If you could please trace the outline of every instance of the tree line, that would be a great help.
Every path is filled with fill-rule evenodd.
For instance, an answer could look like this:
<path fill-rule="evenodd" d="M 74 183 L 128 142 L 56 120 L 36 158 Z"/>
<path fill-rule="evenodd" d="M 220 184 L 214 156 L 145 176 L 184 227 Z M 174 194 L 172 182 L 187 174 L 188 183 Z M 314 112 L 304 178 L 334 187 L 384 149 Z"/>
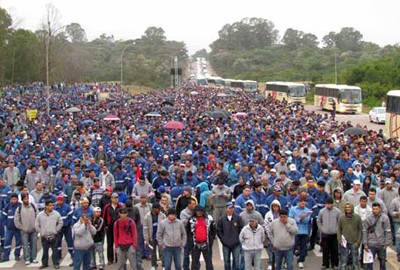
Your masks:
<path fill-rule="evenodd" d="M 149 27 L 140 38 L 132 40 L 115 40 L 113 35 L 103 34 L 93 40 L 88 41 L 85 31 L 79 23 L 61 24 L 58 11 L 54 6 L 48 4 L 42 25 L 35 32 L 13 26 L 13 20 L 6 10 L 0 7 L 0 85 L 13 85 L 24 84 L 36 81 L 46 82 L 46 45 L 48 45 L 49 65 L 49 84 L 58 82 L 101 81 L 120 81 L 121 56 L 123 53 L 123 78 L 124 84 L 131 84 L 147 86 L 155 88 L 170 86 L 170 70 L 174 56 L 178 56 L 181 66 L 186 65 L 188 56 L 185 43 L 167 39 L 162 28 L 153 26 Z"/>
<path fill-rule="evenodd" d="M 362 87 L 364 102 L 371 105 L 378 105 L 388 90 L 400 87 L 400 49 L 398 44 L 381 47 L 374 43 L 363 40 L 363 35 L 357 30 L 351 27 L 344 27 L 338 32 L 329 32 L 319 41 L 316 35 L 291 28 L 287 29 L 281 38 L 272 21 L 262 18 L 245 18 L 240 21 L 225 25 L 218 33 L 220 37 L 210 45 L 211 51 L 207 56 L 218 75 L 227 78 L 256 80 L 260 82 L 279 80 L 286 81 L 310 81 L 314 83 L 335 83 L 335 60 L 337 68 L 337 82 L 343 84 L 358 85 Z M 204 49 L 194 54 L 204 56 Z"/>

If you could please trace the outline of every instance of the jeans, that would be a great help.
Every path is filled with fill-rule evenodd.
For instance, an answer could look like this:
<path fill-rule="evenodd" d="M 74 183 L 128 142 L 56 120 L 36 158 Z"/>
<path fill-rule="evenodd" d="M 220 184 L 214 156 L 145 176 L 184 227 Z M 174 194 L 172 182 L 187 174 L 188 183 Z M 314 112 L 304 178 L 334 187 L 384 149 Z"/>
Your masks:
<path fill-rule="evenodd" d="M 36 260 L 37 254 L 37 243 L 38 237 L 36 232 L 28 233 L 21 232 L 22 245 L 24 257 L 25 262 Z"/>
<path fill-rule="evenodd" d="M 203 254 L 206 266 L 206 270 L 213 270 L 213 268 L 211 254 L 210 250 L 211 252 L 212 247 L 208 246 L 209 247 L 205 250 L 201 250 L 196 247 L 193 248 L 192 253 L 192 270 L 199 270 L 200 268 L 200 255 Z"/>
<path fill-rule="evenodd" d="M 52 250 L 52 257 L 53 265 L 59 265 L 59 259 L 57 249 L 57 243 L 56 236 L 52 236 L 54 237 L 43 237 L 41 238 L 42 244 L 43 253 L 42 260 L 42 265 L 48 265 L 49 253 L 49 248 L 53 249 Z"/>
<path fill-rule="evenodd" d="M 338 266 L 339 265 L 338 254 L 338 246 L 337 235 L 335 234 L 331 234 L 329 235 L 325 234 L 321 234 L 321 245 L 323 256 L 323 261 L 322 265 L 328 268 L 333 268 Z"/>
<path fill-rule="evenodd" d="M 268 247 L 267 245 L 266 249 L 268 256 L 268 266 L 272 266 L 274 263 L 274 256 L 273 247 L 271 243 L 269 241 L 268 243 Z"/>
<path fill-rule="evenodd" d="M 400 238 L 395 237 L 395 245 L 397 254 L 397 258 L 400 258 Z M 395 235 L 396 235 L 400 228 L 400 223 L 394 223 L 394 229 Z"/>
<path fill-rule="evenodd" d="M 100 241 L 102 242 L 95 242 L 94 245 L 94 249 L 92 250 L 92 254 L 91 259 L 92 257 L 91 265 L 92 267 L 96 267 L 96 251 L 98 255 L 100 263 L 100 267 L 104 269 L 105 265 L 104 252 L 104 241 Z"/>
<path fill-rule="evenodd" d="M 307 247 L 308 239 L 308 235 L 302 234 L 298 234 L 295 239 L 296 245 L 296 246 L 298 249 L 300 254 L 299 257 L 298 262 L 304 262 L 307 254 Z"/>
<path fill-rule="evenodd" d="M 188 240 L 184 248 L 183 268 L 185 270 L 189 270 L 190 268 L 190 259 L 189 257 L 193 248 L 193 241 Z"/>
<path fill-rule="evenodd" d="M 252 269 L 252 265 L 254 261 L 254 270 L 261 270 L 261 258 L 262 250 L 254 250 L 248 251 L 244 250 L 243 253 L 244 253 L 245 269 L 248 270 Z"/>
<path fill-rule="evenodd" d="M 61 231 L 57 234 L 57 249 L 59 254 L 58 255 L 60 259 L 62 256 L 61 251 L 62 253 L 62 241 L 64 235 L 68 247 L 68 251 L 70 254 L 72 258 L 74 249 L 72 234 L 72 230 L 71 226 L 67 226 L 69 227 L 62 227 Z"/>
<path fill-rule="evenodd" d="M 131 245 L 127 251 L 122 251 L 120 247 L 117 248 L 117 265 L 116 269 L 121 270 L 125 270 L 126 268 L 126 263 L 128 259 L 130 263 L 130 268 L 131 270 L 135 270 L 137 269 L 136 264 L 136 253 L 134 248 Z"/>
<path fill-rule="evenodd" d="M 182 252 L 180 247 L 165 247 L 164 250 L 164 260 L 165 270 L 171 270 L 172 259 L 173 260 L 174 260 L 175 269 L 177 270 L 181 270 L 182 269 L 181 264 L 181 252 Z"/>
<path fill-rule="evenodd" d="M 240 245 L 236 246 L 237 247 L 232 248 L 225 246 L 223 246 L 224 268 L 226 270 L 239 270 L 240 262 Z M 232 268 L 231 265 L 230 260 L 230 256 L 232 253 Z"/>
<path fill-rule="evenodd" d="M 386 270 L 386 248 L 380 247 L 375 247 L 369 246 L 369 248 L 372 253 L 374 258 L 375 258 L 375 255 L 377 255 L 379 262 L 380 268 L 378 269 L 382 270 Z M 373 270 L 373 263 L 369 264 L 364 264 L 367 270 Z"/>
<path fill-rule="evenodd" d="M 81 269 L 81 265 L 83 266 L 83 270 L 85 270 L 89 269 L 90 265 L 91 257 L 91 251 L 89 250 L 85 250 L 75 249 L 73 254 L 73 262 L 74 264 L 73 269 L 75 270 L 79 270 Z"/>
<path fill-rule="evenodd" d="M 293 266 L 294 254 L 293 249 L 289 249 L 291 250 L 282 250 L 284 251 L 276 250 L 274 251 L 275 259 L 275 270 L 281 270 L 282 268 L 283 259 L 284 257 L 287 264 L 287 270 L 293 270 Z"/>
<path fill-rule="evenodd" d="M 358 246 L 355 246 L 357 245 L 351 243 L 347 243 L 347 245 L 345 249 L 342 245 L 340 248 L 340 270 L 345 270 L 347 269 L 347 265 L 349 254 L 349 252 L 352 259 L 352 269 L 354 270 L 358 270 L 360 269 L 359 265 L 358 250 Z"/>
<path fill-rule="evenodd" d="M 19 230 L 9 229 L 7 229 L 6 233 L 4 250 L 3 259 L 5 260 L 9 260 L 11 249 L 12 240 L 15 236 L 16 243 L 15 252 L 15 257 L 18 258 L 20 257 L 21 249 L 21 235 Z"/>

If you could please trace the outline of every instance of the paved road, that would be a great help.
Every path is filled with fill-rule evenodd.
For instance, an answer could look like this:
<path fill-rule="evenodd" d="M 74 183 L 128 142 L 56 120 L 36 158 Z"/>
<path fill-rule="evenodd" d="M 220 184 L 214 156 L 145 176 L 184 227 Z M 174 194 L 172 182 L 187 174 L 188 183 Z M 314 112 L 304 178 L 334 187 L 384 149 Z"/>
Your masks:
<path fill-rule="evenodd" d="M 305 269 L 317 270 L 321 268 L 322 255 L 319 251 L 319 246 L 316 246 L 316 248 L 308 253 L 308 257 L 306 258 Z M 13 252 L 12 250 L 11 257 L 11 261 L 3 263 L 0 263 L 0 269 L 13 269 L 17 270 L 28 269 L 37 269 L 41 264 L 32 264 L 26 267 L 22 259 L 18 262 L 14 261 Z M 213 247 L 213 262 L 215 270 L 224 270 L 223 264 L 222 247 L 220 242 L 216 241 Z M 388 259 L 387 270 L 396 270 L 400 269 L 396 259 L 393 246 L 388 249 Z M 72 262 L 65 245 L 63 245 L 63 258 L 61 262 L 61 269 L 72 269 L 68 265 Z M 262 269 L 267 269 L 267 254 L 265 250 L 263 250 L 262 257 Z M 151 264 L 149 260 L 143 260 L 143 269 L 148 270 L 151 268 Z M 38 258 L 39 263 L 42 255 L 42 249 L 40 249 L 38 253 Z M 116 269 L 116 264 L 110 266 L 106 266 L 106 269 Z M 373 269 L 380 269 L 376 263 Z M 205 269 L 203 261 L 201 269 Z M 47 269 L 52 269 L 52 266 L 51 266 Z M 157 269 L 161 269 L 160 265 Z M 298 269 L 296 265 L 295 269 Z"/>
<path fill-rule="evenodd" d="M 384 124 L 382 124 L 370 123 L 368 114 L 362 113 L 364 114 L 336 114 L 336 120 L 339 122 L 344 122 L 351 121 L 352 124 L 355 125 L 359 124 L 363 126 L 366 125 L 368 129 L 371 129 L 375 131 L 379 131 L 379 129 L 384 129 Z M 330 115 L 332 113 L 329 111 L 323 111 L 317 106 L 310 105 L 306 105 L 305 108 L 308 110 L 312 111 L 316 111 L 317 113 L 324 114 L 326 113 Z"/>

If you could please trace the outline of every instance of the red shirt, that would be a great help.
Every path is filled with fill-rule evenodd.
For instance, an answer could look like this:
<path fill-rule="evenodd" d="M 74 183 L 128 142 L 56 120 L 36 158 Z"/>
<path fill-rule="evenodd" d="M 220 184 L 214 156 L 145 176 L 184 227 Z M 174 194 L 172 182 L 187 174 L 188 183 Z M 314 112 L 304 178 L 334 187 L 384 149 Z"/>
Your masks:
<path fill-rule="evenodd" d="M 207 227 L 205 218 L 198 218 L 197 216 L 197 221 L 195 229 L 195 236 L 196 242 L 203 242 L 207 241 Z"/>
<path fill-rule="evenodd" d="M 128 231 L 130 218 L 128 218 L 124 221 L 119 218 L 114 224 L 114 242 L 116 249 L 120 245 L 127 245 L 131 244 L 135 249 L 137 246 L 137 233 L 135 221 L 131 219 L 131 225 L 130 232 Z"/>

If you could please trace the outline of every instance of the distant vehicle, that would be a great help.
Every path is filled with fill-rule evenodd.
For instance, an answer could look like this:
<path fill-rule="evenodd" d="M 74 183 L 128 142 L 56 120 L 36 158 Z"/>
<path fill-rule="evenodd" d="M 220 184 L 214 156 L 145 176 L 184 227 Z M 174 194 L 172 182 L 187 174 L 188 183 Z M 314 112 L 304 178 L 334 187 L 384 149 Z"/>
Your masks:
<path fill-rule="evenodd" d="M 219 77 L 209 76 L 205 78 L 207 78 L 207 81 L 209 88 L 219 89 L 224 87 L 225 83 L 223 79 L 224 78 Z"/>
<path fill-rule="evenodd" d="M 257 92 L 257 90 L 258 86 L 257 81 L 247 80 L 245 80 L 243 81 L 244 85 L 244 91 L 247 92 L 253 92 L 251 93 Z"/>
<path fill-rule="evenodd" d="M 380 123 L 385 123 L 386 113 L 386 108 L 384 107 L 373 107 L 369 112 L 369 116 L 370 122 L 375 122 L 379 124 Z"/>
<path fill-rule="evenodd" d="M 392 90 L 387 93 L 386 108 L 385 130 L 384 134 L 389 138 L 400 138 L 400 90 Z"/>
<path fill-rule="evenodd" d="M 336 112 L 347 113 L 362 113 L 362 95 L 361 88 L 356 86 L 341 85 L 331 84 L 318 84 L 315 86 L 314 105 L 319 107 L 324 110 L 333 110 L 333 104 L 336 103 Z"/>
<path fill-rule="evenodd" d="M 265 96 L 271 96 L 275 98 L 280 101 L 285 100 L 290 103 L 300 103 L 304 104 L 306 101 L 306 94 L 305 85 L 301 83 L 287 82 L 266 82 L 265 89 Z"/>
<path fill-rule="evenodd" d="M 197 81 L 197 85 L 207 87 L 208 85 L 206 77 L 198 75 L 196 79 Z"/>

